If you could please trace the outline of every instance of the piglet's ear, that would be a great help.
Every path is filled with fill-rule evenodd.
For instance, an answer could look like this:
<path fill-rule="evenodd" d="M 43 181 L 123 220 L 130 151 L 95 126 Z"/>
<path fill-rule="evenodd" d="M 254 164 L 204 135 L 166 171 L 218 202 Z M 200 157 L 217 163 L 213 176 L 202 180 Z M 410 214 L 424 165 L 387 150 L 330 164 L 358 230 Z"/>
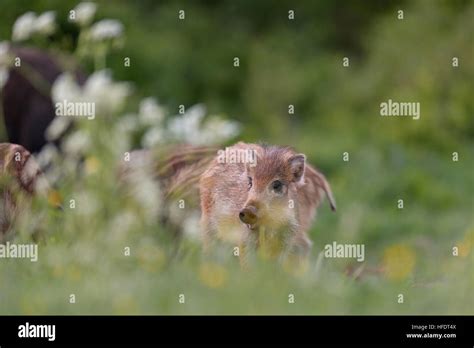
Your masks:
<path fill-rule="evenodd" d="M 306 156 L 303 154 L 296 154 L 289 158 L 289 168 L 294 182 L 301 182 L 304 176 L 305 168 Z"/>

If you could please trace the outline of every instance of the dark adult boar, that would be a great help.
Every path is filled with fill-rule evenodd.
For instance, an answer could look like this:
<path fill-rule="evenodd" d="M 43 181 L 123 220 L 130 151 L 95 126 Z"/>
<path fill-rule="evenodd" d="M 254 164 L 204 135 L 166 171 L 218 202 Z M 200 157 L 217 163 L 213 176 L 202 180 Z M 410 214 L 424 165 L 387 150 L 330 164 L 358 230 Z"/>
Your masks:
<path fill-rule="evenodd" d="M 5 125 L 9 142 L 21 145 L 31 153 L 39 152 L 46 143 L 45 132 L 56 115 L 50 94 L 52 85 L 56 79 L 64 70 L 56 59 L 49 54 L 35 48 L 11 47 L 10 54 L 14 57 L 20 58 L 21 63 L 20 67 L 13 66 L 9 72 L 9 77 L 1 93 L 1 99 Z M 86 79 L 80 72 L 75 75 L 80 84 Z"/>

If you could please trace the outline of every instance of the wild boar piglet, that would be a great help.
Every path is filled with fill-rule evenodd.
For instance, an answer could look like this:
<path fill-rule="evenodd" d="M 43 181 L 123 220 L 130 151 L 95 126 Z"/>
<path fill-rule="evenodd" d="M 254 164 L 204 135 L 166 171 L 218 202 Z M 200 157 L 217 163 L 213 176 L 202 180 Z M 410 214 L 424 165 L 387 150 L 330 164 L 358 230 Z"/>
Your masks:
<path fill-rule="evenodd" d="M 274 243 L 272 248 L 279 255 L 289 253 L 307 254 L 312 244 L 308 237 L 307 233 L 316 215 L 316 210 L 325 195 L 328 199 L 331 209 L 335 212 L 336 206 L 330 187 L 324 175 L 307 163 L 305 154 L 298 153 L 289 147 L 271 146 L 239 142 L 235 145 L 220 151 L 200 178 L 201 219 L 205 249 L 216 240 L 228 241 L 241 246 L 241 254 L 250 248 L 257 248 L 264 243 Z"/>

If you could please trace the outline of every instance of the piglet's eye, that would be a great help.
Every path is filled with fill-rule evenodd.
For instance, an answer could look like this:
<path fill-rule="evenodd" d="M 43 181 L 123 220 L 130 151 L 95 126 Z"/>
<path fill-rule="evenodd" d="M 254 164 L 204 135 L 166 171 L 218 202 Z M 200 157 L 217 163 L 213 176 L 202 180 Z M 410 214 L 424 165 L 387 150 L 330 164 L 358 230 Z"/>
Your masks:
<path fill-rule="evenodd" d="M 248 190 L 250 190 L 253 184 L 252 178 L 249 176 L 248 179 Z"/>
<path fill-rule="evenodd" d="M 274 192 L 275 191 L 277 193 L 281 193 L 283 188 L 283 184 L 280 180 L 276 180 L 272 182 L 271 186 Z"/>

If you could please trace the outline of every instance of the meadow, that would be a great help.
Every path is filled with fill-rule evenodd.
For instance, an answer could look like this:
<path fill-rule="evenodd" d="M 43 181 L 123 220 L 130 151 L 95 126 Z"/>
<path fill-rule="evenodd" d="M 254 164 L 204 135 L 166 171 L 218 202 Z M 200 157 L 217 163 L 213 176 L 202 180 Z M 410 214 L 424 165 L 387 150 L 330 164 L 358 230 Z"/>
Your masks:
<path fill-rule="evenodd" d="M 81 88 L 65 75 L 52 86 L 52 100 L 90 100 L 96 103 L 96 116 L 93 120 L 77 119 L 75 131 L 66 134 L 60 151 L 49 145 L 36 157 L 56 191 L 45 199 L 37 198 L 16 223 L 9 240 L 16 243 L 38 243 L 38 262 L 22 259 L 0 259 L 0 314 L 383 314 L 474 314 L 474 213 L 474 34 L 474 3 L 470 1 L 418 1 L 388 3 L 347 1 L 343 7 L 328 2 L 299 2 L 294 6 L 295 20 L 289 20 L 290 3 L 213 1 L 113 2 L 97 1 L 97 11 L 91 23 L 79 24 L 67 19 L 76 2 L 46 0 L 33 2 L 9 0 L 3 2 L 0 40 L 12 41 L 14 21 L 27 11 L 56 11 L 55 30 L 20 40 L 17 44 L 37 47 L 56 55 L 72 55 L 89 75 L 89 83 Z M 242 270 L 231 249 L 221 249 L 212 257 L 203 257 L 199 238 L 197 206 L 189 205 L 190 214 L 183 221 L 184 237 L 178 240 L 159 220 L 160 213 L 167 209 L 160 198 L 160 187 L 149 172 L 138 172 L 132 191 L 117 182 L 117 171 L 128 152 L 142 147 L 156 153 L 169 144 L 215 145 L 224 147 L 240 140 L 294 146 L 327 176 L 338 205 L 335 214 L 324 201 L 309 235 L 314 245 L 306 267 L 292 268 L 259 256 L 249 270 Z M 389 100 L 420 103 L 420 119 L 380 116 L 380 104 Z M 364 262 L 351 258 L 325 258 L 324 247 L 332 242 L 365 245 Z M 106 17 L 122 23 L 108 36 L 93 28 L 95 24 Z M 52 140 L 60 136 L 66 125 L 56 121 L 50 132 Z M 50 207 L 55 201 L 64 205 L 62 212 Z M 6 143 L 5 130 L 0 131 L 0 138 Z M 178 16 L 185 9 L 184 20 Z"/>

